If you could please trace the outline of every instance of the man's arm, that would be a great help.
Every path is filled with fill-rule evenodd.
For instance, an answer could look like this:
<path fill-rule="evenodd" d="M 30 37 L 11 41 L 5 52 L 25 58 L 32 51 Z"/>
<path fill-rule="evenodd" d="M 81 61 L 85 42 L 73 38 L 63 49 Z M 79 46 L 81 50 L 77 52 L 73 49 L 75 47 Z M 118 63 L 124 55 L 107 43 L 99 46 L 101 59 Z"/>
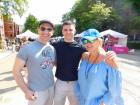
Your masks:
<path fill-rule="evenodd" d="M 21 73 L 23 66 L 24 68 L 25 63 L 26 62 L 19 58 L 16 58 L 15 63 L 13 69 L 13 75 L 15 79 L 17 84 L 21 89 L 24 93 L 26 98 L 29 100 L 33 100 L 34 96 L 34 92 L 31 91 L 26 84 L 23 77 Z"/>

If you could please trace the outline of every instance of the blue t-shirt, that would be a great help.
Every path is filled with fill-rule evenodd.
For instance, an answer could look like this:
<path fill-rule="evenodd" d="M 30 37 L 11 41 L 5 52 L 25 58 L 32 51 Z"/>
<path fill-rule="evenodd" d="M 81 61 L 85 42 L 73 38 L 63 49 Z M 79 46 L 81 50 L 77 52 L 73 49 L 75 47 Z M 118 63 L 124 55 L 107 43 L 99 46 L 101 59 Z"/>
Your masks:
<path fill-rule="evenodd" d="M 78 76 L 78 80 L 76 88 L 76 93 L 78 97 L 80 104 L 81 105 L 100 105 L 102 101 L 103 103 L 104 101 L 105 105 L 124 105 L 123 102 L 121 95 L 121 73 L 117 70 L 114 69 L 109 66 L 103 61 L 97 64 L 90 63 L 86 60 L 82 60 L 79 66 Z"/>
<path fill-rule="evenodd" d="M 28 85 L 31 90 L 37 91 L 41 91 L 46 89 L 54 85 L 54 78 L 52 70 L 53 68 L 56 56 L 54 48 L 49 43 L 45 44 L 43 44 L 36 40 L 36 41 L 30 43 L 25 45 L 20 49 L 18 55 L 17 53 L 17 57 L 25 61 L 26 63 L 26 64 L 28 71 Z"/>

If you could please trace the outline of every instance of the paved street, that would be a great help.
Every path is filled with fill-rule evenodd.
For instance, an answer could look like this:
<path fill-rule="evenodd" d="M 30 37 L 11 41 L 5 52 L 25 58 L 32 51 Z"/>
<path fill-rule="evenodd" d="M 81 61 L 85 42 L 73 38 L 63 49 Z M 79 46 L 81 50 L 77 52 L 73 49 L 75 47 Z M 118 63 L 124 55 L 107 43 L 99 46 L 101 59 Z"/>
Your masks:
<path fill-rule="evenodd" d="M 125 105 L 140 105 L 140 52 L 136 53 L 134 56 L 133 54 L 131 55 L 132 54 L 127 55 L 121 54 L 123 55 L 119 55 L 120 66 L 123 79 L 123 96 L 125 101 Z"/>
<path fill-rule="evenodd" d="M 117 56 L 119 56 L 120 66 L 121 69 L 120 70 L 122 74 L 123 80 L 123 91 L 122 89 L 123 96 L 125 103 L 125 105 L 140 105 L 140 51 L 134 54 L 130 54 L 128 55 L 126 54 L 121 54 Z M 16 84 L 13 78 L 11 70 L 15 59 L 15 52 L 4 58 L 0 59 L 0 105 L 26 105 L 27 101 L 25 100 L 24 95 L 16 85 Z M 66 105 L 68 105 L 67 103 Z"/>
<path fill-rule="evenodd" d="M 15 53 L 12 53 L 8 56 L 7 54 L 3 55 L 6 56 L 2 59 L 1 57 L 0 62 L 0 105 L 24 105 L 26 104 L 22 104 L 25 103 L 24 100 L 24 96 L 22 92 L 18 89 L 12 75 L 12 67 L 14 63 L 15 57 Z"/>

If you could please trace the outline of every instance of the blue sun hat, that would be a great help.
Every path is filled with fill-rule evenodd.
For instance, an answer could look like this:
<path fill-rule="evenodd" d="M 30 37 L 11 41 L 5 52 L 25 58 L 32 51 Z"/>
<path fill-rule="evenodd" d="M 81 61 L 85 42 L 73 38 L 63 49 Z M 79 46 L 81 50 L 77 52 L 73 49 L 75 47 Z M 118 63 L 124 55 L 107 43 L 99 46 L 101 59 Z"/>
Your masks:
<path fill-rule="evenodd" d="M 89 29 L 81 33 L 81 43 L 84 44 L 90 42 L 91 42 L 99 37 L 100 37 L 99 31 L 95 29 Z"/>

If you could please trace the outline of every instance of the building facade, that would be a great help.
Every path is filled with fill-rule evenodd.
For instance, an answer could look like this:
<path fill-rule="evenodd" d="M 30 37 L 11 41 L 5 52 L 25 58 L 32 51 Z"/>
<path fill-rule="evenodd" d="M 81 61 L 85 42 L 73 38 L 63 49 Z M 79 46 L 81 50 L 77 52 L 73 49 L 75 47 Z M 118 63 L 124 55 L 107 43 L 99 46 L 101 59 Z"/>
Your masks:
<path fill-rule="evenodd" d="M 16 35 L 20 33 L 19 30 L 19 24 L 18 26 L 15 22 L 14 23 L 12 19 L 9 20 L 9 19 L 4 18 L 2 14 L 0 14 L 0 49 L 3 49 L 5 44 L 5 40 L 6 41 L 12 42 L 15 41 L 16 37 Z"/>
<path fill-rule="evenodd" d="M 8 20 L 4 19 L 4 28 L 5 34 L 5 38 L 10 39 L 15 39 L 17 34 L 19 34 L 19 26 L 11 20 Z"/>

